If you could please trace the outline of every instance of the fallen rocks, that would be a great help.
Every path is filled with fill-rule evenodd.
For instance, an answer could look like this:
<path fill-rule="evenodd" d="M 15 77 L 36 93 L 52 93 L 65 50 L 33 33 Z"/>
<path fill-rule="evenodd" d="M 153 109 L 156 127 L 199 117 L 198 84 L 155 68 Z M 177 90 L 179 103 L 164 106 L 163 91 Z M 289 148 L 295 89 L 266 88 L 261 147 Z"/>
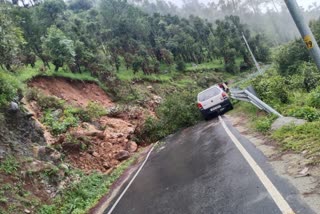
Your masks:
<path fill-rule="evenodd" d="M 119 161 L 122 161 L 128 159 L 130 157 L 130 153 L 129 152 L 125 150 L 123 150 L 119 151 L 115 156 L 115 159 Z"/>
<path fill-rule="evenodd" d="M 276 120 L 275 120 L 271 127 L 271 130 L 277 130 L 283 127 L 284 126 L 292 124 L 297 126 L 298 125 L 302 125 L 307 122 L 306 120 L 294 118 L 295 117 L 280 117 Z"/>
<path fill-rule="evenodd" d="M 111 167 L 111 166 L 108 162 L 104 162 L 103 165 L 104 168 L 106 169 L 110 169 Z"/>
<path fill-rule="evenodd" d="M 133 153 L 133 152 L 137 151 L 138 146 L 135 142 L 131 141 L 130 140 L 127 144 L 126 149 L 129 153 Z"/>

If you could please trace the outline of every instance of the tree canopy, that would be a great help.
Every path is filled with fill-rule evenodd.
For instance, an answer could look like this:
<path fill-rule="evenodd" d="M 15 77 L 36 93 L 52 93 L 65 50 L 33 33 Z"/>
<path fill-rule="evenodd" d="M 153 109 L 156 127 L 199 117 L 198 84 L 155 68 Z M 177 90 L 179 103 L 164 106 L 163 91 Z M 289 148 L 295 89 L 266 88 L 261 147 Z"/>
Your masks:
<path fill-rule="evenodd" d="M 90 70 L 94 75 L 119 69 L 122 64 L 136 72 L 141 71 L 146 74 L 158 73 L 161 64 L 179 64 L 179 68 L 184 68 L 183 63 L 193 63 L 198 64 L 211 61 L 222 57 L 227 71 L 236 72 L 240 69 L 235 64 L 235 59 L 241 57 L 248 66 L 252 65 L 248 52 L 245 47 L 241 37 L 242 31 L 247 37 L 250 44 L 254 46 L 253 51 L 261 62 L 268 60 L 268 43 L 264 36 L 257 34 L 252 36 L 247 26 L 242 24 L 238 16 L 228 16 L 221 20 L 216 21 L 216 27 L 211 23 L 196 16 L 191 16 L 187 18 L 181 18 L 175 15 L 161 15 L 160 13 L 148 14 L 125 0 L 102 0 L 98 1 L 78 0 L 72 0 L 66 3 L 62 0 L 45 0 L 43 1 L 32 1 L 27 5 L 15 1 L 12 5 L 1 3 L 1 7 L 9 7 L 8 13 L 0 15 L 1 30 L 6 36 L 0 39 L 1 52 L 4 56 L 0 64 L 8 69 L 19 60 L 23 63 L 33 65 L 36 57 L 42 60 L 45 66 L 54 65 L 56 71 L 63 66 L 68 66 L 72 72 L 80 72 L 84 70 Z M 14 60 L 9 56 L 17 55 L 18 51 L 21 57 Z"/>

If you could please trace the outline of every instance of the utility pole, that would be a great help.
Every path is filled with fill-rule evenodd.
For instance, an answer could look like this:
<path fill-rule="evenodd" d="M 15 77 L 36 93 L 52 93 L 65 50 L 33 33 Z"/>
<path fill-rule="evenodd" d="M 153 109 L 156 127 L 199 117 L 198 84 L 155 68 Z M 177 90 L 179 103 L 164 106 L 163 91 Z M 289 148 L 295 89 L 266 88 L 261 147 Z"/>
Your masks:
<path fill-rule="evenodd" d="M 249 51 L 252 58 L 259 73 L 262 73 L 262 71 L 253 53 L 251 50 L 251 49 L 243 32 L 242 35 L 242 36 L 248 49 L 248 51 Z"/>
<path fill-rule="evenodd" d="M 314 36 L 309 27 L 305 21 L 303 16 L 296 1 L 297 0 L 284 0 L 291 15 L 294 21 L 297 26 L 304 41 L 308 50 L 309 50 L 310 54 L 314 60 L 320 72 L 320 50 L 318 45 L 314 37 Z"/>

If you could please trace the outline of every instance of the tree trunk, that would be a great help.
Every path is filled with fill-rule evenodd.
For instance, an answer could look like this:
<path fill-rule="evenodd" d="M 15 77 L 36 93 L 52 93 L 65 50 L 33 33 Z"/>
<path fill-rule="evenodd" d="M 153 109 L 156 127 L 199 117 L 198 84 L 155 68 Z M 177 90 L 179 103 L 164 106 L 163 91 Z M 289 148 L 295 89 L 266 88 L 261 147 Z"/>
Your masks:
<path fill-rule="evenodd" d="M 56 73 L 59 69 L 59 65 L 55 65 L 55 70 L 54 70 Z"/>

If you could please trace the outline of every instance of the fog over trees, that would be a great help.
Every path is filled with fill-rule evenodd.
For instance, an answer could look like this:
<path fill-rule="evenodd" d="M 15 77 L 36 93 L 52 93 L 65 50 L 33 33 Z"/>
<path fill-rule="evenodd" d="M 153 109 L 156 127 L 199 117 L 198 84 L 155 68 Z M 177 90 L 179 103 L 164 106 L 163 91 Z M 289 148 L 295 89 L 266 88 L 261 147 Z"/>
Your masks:
<path fill-rule="evenodd" d="M 247 24 L 251 30 L 257 33 L 265 33 L 270 40 L 275 45 L 291 40 L 297 37 L 299 34 L 285 5 L 283 0 L 219 0 L 215 1 L 195 0 L 182 0 L 180 4 L 175 1 L 154 0 L 131 0 L 131 2 L 140 6 L 145 11 L 152 14 L 156 12 L 163 14 L 175 14 L 182 17 L 189 17 L 190 15 L 197 16 L 208 20 L 208 21 L 213 23 L 217 20 L 229 15 L 236 15 L 240 17 L 243 23 Z M 307 21 L 319 19 L 320 5 L 316 3 L 311 4 L 306 8 L 307 3 L 305 0 L 302 8 Z"/>

